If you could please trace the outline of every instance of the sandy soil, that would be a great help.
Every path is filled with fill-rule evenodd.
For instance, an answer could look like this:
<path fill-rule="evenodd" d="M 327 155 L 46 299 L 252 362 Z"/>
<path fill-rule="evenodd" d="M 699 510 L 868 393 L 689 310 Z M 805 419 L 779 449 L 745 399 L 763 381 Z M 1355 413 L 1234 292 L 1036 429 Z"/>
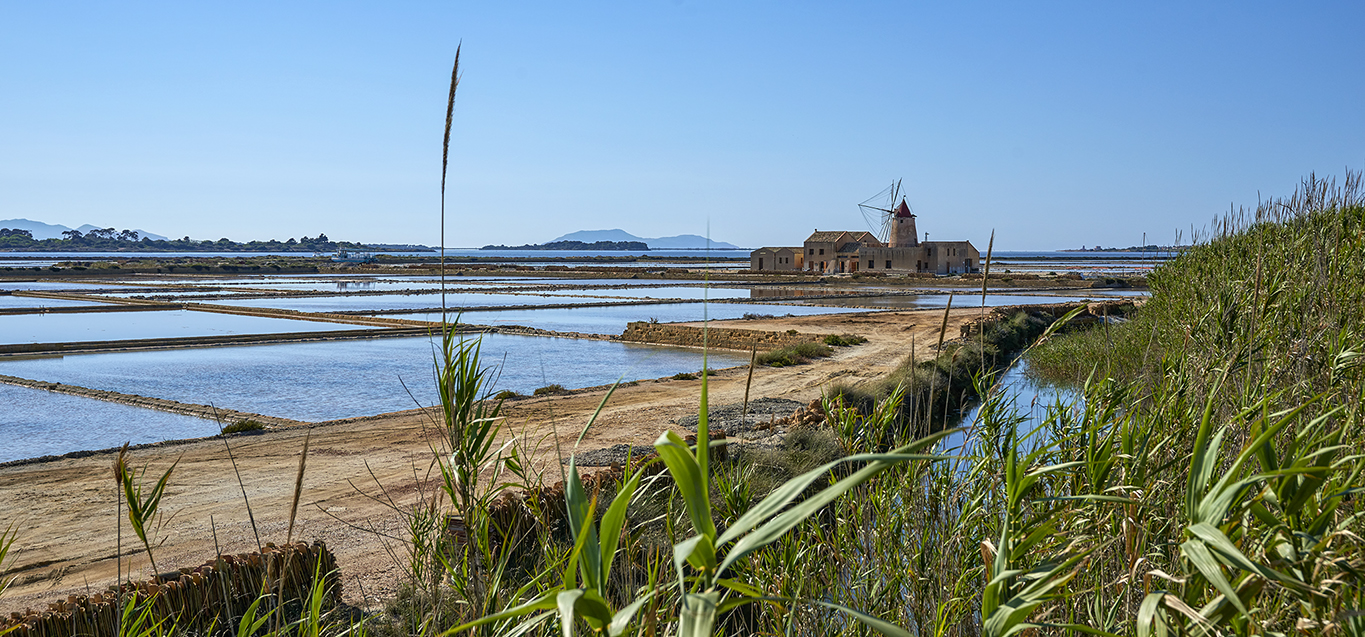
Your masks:
<path fill-rule="evenodd" d="M 410 410 L 352 421 L 283 429 L 228 440 L 250 504 L 249 512 L 223 440 L 206 440 L 135 451 L 132 462 L 157 475 L 177 462 L 162 508 L 166 513 L 155 555 L 162 571 L 201 563 L 219 552 L 238 553 L 256 549 L 251 516 L 263 542 L 284 541 L 299 455 L 311 431 L 311 445 L 294 539 L 323 540 L 338 556 L 348 602 L 372 607 L 398 590 L 402 556 L 403 518 L 398 512 L 432 489 L 426 478 L 437 442 L 426 414 Z M 0 469 L 0 524 L 18 523 L 21 535 L 11 556 L 16 583 L 0 601 L 0 612 L 43 607 L 53 599 L 100 590 L 117 580 L 119 570 L 143 578 L 151 573 L 146 557 L 125 522 L 119 559 L 111 452 Z M 803 317 L 712 323 L 737 328 L 860 334 L 870 339 L 865 345 L 839 349 L 834 357 L 791 368 L 758 368 L 750 397 L 778 397 L 804 401 L 817 397 L 824 385 L 834 379 L 861 380 L 882 375 L 906 359 L 913 339 L 922 358 L 937 339 L 943 316 L 941 309 L 885 313 Z M 585 450 L 622 443 L 649 444 L 678 417 L 698 409 L 699 381 L 657 380 L 618 389 L 583 442 Z M 565 396 L 515 400 L 506 404 L 507 427 L 525 444 L 549 483 L 559 480 L 558 444 L 567 450 L 606 392 L 590 389 Z M 735 368 L 715 375 L 709 387 L 712 404 L 735 403 L 743 399 L 747 368 Z M 952 339 L 963 321 L 980 315 L 980 309 L 953 310 L 946 335 Z"/>

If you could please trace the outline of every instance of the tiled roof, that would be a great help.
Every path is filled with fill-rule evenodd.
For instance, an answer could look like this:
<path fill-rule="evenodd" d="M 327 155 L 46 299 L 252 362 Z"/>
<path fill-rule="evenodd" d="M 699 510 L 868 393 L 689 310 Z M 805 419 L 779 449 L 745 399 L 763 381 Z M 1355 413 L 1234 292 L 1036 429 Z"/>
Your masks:
<path fill-rule="evenodd" d="M 850 241 L 862 243 L 869 246 L 878 247 L 882 245 L 880 241 L 874 235 L 869 232 L 863 231 L 815 231 L 805 242 L 816 242 L 837 243 L 841 244 Z"/>
<path fill-rule="evenodd" d="M 834 242 L 840 239 L 842 235 L 846 234 L 846 231 L 815 231 L 805 242 Z"/>

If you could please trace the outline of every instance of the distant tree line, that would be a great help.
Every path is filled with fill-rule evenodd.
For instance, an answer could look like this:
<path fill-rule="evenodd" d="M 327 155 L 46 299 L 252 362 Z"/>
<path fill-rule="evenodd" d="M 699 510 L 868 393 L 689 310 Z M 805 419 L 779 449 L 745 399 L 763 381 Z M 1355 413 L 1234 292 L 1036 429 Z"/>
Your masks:
<path fill-rule="evenodd" d="M 283 242 L 273 239 L 266 241 L 235 242 L 225 238 L 217 240 L 192 240 L 187 236 L 180 239 L 152 239 L 139 236 L 138 231 L 109 228 L 92 230 L 86 233 L 75 230 L 63 231 L 62 238 L 34 239 L 30 230 L 0 228 L 0 249 L 35 251 L 65 251 L 69 252 L 88 251 L 195 251 L 218 252 L 240 251 L 249 252 L 327 252 L 342 249 L 366 249 L 365 244 L 332 241 L 324 233 L 314 237 L 290 238 Z"/>
<path fill-rule="evenodd" d="M 599 241 L 590 243 L 571 240 L 550 242 L 543 244 L 530 244 L 518 246 L 492 245 L 483 246 L 480 250 L 609 250 L 632 251 L 646 251 L 650 249 L 646 243 L 635 241 Z"/>

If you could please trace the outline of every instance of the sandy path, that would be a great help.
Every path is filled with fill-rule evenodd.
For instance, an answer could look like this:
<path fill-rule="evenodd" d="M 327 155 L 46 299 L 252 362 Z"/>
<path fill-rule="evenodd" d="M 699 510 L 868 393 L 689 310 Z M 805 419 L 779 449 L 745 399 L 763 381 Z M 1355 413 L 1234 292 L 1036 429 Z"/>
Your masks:
<path fill-rule="evenodd" d="M 283 542 L 299 454 L 309 430 L 313 434 L 295 538 L 324 540 L 339 558 L 347 601 L 370 606 L 396 592 L 400 575 L 392 552 L 403 548 L 382 535 L 404 536 L 401 517 L 381 502 L 389 497 L 401 507 L 416 501 L 432 457 L 430 424 L 423 413 L 411 410 L 343 423 L 274 430 L 263 435 L 234 437 L 230 441 L 262 541 Z M 11 556 L 16 583 L 0 601 L 0 611 L 41 608 L 55 598 L 99 590 L 116 581 L 118 572 L 112 452 L 0 469 L 0 524 L 18 523 L 22 533 Z M 163 570 L 198 564 L 215 555 L 215 544 L 228 554 L 253 550 L 257 542 L 223 440 L 207 440 L 135 451 L 133 463 L 157 474 L 179 461 L 162 505 L 167 515 L 156 559 Z M 856 381 L 884 374 L 906 358 L 913 337 L 922 358 L 937 339 L 943 311 L 927 310 L 861 315 L 836 315 L 712 323 L 746 329 L 797 330 L 809 333 L 855 333 L 870 339 L 865 345 L 839 349 L 834 357 L 791 368 L 760 368 L 755 372 L 751 398 L 768 396 L 807 401 L 818 396 L 823 385 L 836 378 Z M 618 389 L 584 442 L 584 450 L 622 443 L 649 444 L 676 418 L 697 410 L 700 382 L 661 380 Z M 550 483 L 559 480 L 555 441 L 567 447 L 605 394 L 601 390 L 508 402 L 508 426 L 537 450 L 534 463 Z M 747 369 L 720 371 L 709 384 L 713 405 L 742 401 Z M 123 569 L 145 578 L 150 569 L 129 529 L 123 529 Z M 979 308 L 952 311 L 947 334 L 956 337 L 960 322 L 980 315 Z"/>

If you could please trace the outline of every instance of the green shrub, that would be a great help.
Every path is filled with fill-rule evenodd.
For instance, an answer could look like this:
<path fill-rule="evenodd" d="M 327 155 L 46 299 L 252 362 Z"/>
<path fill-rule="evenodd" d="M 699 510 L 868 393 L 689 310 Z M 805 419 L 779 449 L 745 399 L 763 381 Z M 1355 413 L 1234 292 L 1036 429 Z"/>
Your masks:
<path fill-rule="evenodd" d="M 515 391 L 511 390 L 502 390 L 493 396 L 493 399 L 499 401 L 517 398 L 521 397 L 522 395 Z"/>
<path fill-rule="evenodd" d="M 698 379 L 698 375 L 694 373 L 682 372 L 674 375 L 669 378 L 676 380 L 687 380 L 689 381 Z"/>
<path fill-rule="evenodd" d="M 261 431 L 266 429 L 265 425 L 253 419 L 245 419 L 229 425 L 225 426 L 221 429 L 221 434 L 224 435 L 255 431 Z"/>
<path fill-rule="evenodd" d="M 557 384 L 551 384 L 534 390 L 533 395 L 536 396 L 546 396 L 559 395 L 569 393 L 569 391 L 561 385 Z"/>
<path fill-rule="evenodd" d="M 837 347 L 843 347 L 857 345 L 864 343 L 868 340 L 864 337 L 850 334 L 838 335 L 831 334 L 824 337 L 823 342 L 827 345 Z"/>
<path fill-rule="evenodd" d="M 767 352 L 762 353 L 757 356 L 757 364 L 775 367 L 782 367 L 800 364 L 814 358 L 821 358 L 831 356 L 833 352 L 829 346 L 819 343 L 802 343 L 797 345 L 784 347 Z"/>

